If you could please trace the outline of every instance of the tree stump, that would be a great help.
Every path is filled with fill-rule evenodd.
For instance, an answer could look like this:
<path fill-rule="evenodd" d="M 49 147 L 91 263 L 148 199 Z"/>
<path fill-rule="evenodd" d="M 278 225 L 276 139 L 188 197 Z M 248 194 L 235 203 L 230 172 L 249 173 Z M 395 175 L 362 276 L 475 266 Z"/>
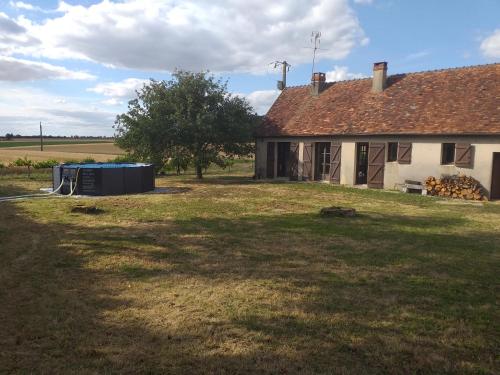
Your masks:
<path fill-rule="evenodd" d="M 95 206 L 93 206 L 77 205 L 77 206 L 72 207 L 71 212 L 74 213 L 79 213 L 95 215 L 100 214 L 104 212 L 105 211 Z"/>
<path fill-rule="evenodd" d="M 352 208 L 345 208 L 333 206 L 329 207 L 326 207 L 321 209 L 319 214 L 323 217 L 352 217 L 356 216 L 356 210 Z"/>

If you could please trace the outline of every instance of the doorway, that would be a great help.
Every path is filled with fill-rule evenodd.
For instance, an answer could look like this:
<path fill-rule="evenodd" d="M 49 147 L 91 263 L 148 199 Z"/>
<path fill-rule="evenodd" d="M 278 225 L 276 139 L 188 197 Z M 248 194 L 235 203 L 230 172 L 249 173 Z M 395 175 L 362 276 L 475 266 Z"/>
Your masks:
<path fill-rule="evenodd" d="M 367 184 L 368 163 L 368 159 L 369 143 L 365 142 L 361 143 L 356 143 L 356 171 L 355 184 L 360 185 Z"/>
<path fill-rule="evenodd" d="M 278 142 L 277 159 L 277 177 L 289 177 L 289 168 L 290 146 L 290 142 Z"/>
<path fill-rule="evenodd" d="M 329 180 L 330 172 L 330 149 L 331 147 L 330 142 L 317 142 L 315 145 L 315 180 L 323 180 L 321 181 Z"/>
<path fill-rule="evenodd" d="M 490 198 L 493 199 L 500 199 L 500 153 L 493 153 L 492 180 Z"/>

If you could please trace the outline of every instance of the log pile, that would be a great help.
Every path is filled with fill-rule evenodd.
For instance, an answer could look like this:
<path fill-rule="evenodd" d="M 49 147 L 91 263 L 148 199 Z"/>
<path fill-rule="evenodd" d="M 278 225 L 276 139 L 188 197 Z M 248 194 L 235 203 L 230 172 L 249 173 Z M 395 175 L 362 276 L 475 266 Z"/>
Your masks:
<path fill-rule="evenodd" d="M 428 196 L 429 195 L 454 198 L 458 199 L 473 200 L 479 201 L 484 200 L 488 200 L 486 193 L 479 181 L 471 177 L 463 175 L 459 175 L 457 176 L 448 176 L 440 178 L 436 178 L 432 176 L 428 177 L 425 182 Z"/>

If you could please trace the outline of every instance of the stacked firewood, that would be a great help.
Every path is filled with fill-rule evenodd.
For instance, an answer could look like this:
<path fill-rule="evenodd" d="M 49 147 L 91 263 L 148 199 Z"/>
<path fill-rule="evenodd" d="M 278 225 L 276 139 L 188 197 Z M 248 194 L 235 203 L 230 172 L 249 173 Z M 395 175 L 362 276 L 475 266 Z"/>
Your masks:
<path fill-rule="evenodd" d="M 470 200 L 486 200 L 488 199 L 485 191 L 479 181 L 471 177 L 463 175 L 456 176 L 448 176 L 440 178 L 436 178 L 431 176 L 426 179 L 425 183 L 428 195 L 447 197 Z"/>

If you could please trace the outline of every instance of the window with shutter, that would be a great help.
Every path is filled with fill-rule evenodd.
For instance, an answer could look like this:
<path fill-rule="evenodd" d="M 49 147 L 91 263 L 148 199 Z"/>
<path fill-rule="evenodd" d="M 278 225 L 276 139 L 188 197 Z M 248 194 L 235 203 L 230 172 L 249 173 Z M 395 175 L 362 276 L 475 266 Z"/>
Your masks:
<path fill-rule="evenodd" d="M 455 144 L 453 143 L 443 143 L 442 146 L 441 165 L 446 165 L 453 164 L 455 160 Z"/>
<path fill-rule="evenodd" d="M 387 157 L 387 161 L 390 162 L 394 162 L 398 160 L 398 142 L 389 142 L 387 146 L 388 146 Z"/>
<path fill-rule="evenodd" d="M 472 145 L 470 144 L 456 144 L 455 149 L 455 164 L 457 167 L 466 168 L 472 168 L 473 166 L 473 153 L 474 149 Z"/>
<path fill-rule="evenodd" d="M 412 143 L 406 142 L 400 142 L 398 145 L 397 159 L 399 164 L 411 164 L 412 148 Z"/>

